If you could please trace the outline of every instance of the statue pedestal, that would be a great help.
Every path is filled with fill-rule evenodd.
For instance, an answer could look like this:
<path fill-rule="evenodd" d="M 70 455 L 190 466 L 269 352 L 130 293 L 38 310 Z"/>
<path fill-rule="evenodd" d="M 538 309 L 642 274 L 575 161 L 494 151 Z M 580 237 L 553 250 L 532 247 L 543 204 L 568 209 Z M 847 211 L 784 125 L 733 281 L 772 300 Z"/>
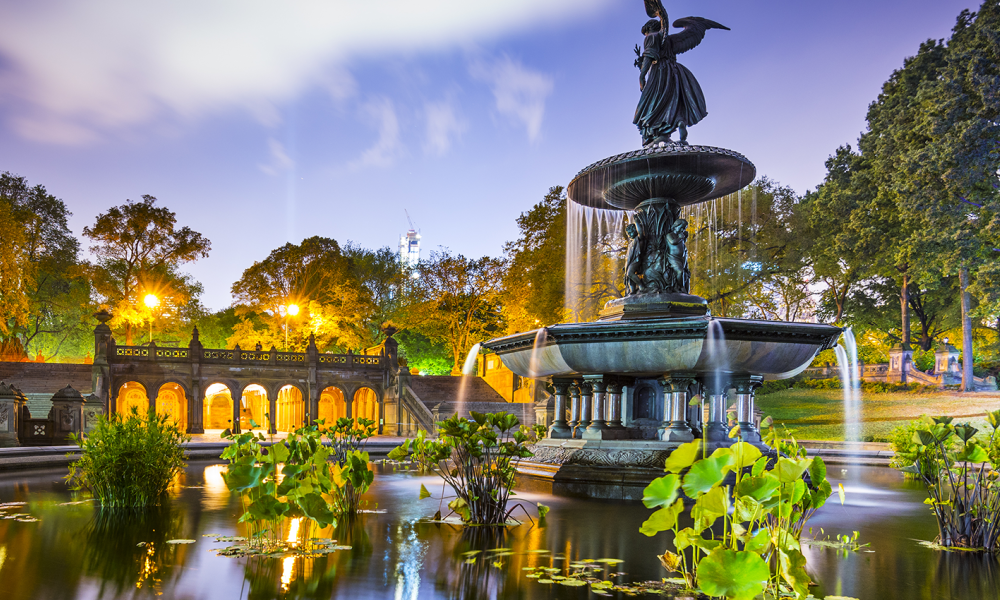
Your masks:
<path fill-rule="evenodd" d="M 679 293 L 640 293 L 634 295 L 609 301 L 599 315 L 599 321 L 611 321 L 655 318 L 669 316 L 705 316 L 709 311 L 706 299 L 694 295 Z"/>

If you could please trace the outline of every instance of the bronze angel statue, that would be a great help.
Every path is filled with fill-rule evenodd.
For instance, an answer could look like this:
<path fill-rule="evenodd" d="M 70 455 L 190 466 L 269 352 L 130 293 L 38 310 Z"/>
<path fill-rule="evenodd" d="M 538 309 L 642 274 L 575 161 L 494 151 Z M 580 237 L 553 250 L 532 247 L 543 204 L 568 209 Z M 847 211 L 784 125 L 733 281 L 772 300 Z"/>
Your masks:
<path fill-rule="evenodd" d="M 636 53 L 640 56 L 636 62 L 640 69 L 640 85 L 641 95 L 634 118 L 642 136 L 644 146 L 670 142 L 670 137 L 675 131 L 679 132 L 680 142 L 686 144 L 687 128 L 701 121 L 707 114 L 704 95 L 694 75 L 685 67 L 676 61 L 676 55 L 689 51 L 699 45 L 708 29 L 730 29 L 720 24 L 700 17 L 685 17 L 674 22 L 674 27 L 682 29 L 679 33 L 669 34 L 668 17 L 661 0 L 644 0 L 647 13 L 651 19 L 641 29 L 645 37 L 642 52 L 636 46 Z"/>

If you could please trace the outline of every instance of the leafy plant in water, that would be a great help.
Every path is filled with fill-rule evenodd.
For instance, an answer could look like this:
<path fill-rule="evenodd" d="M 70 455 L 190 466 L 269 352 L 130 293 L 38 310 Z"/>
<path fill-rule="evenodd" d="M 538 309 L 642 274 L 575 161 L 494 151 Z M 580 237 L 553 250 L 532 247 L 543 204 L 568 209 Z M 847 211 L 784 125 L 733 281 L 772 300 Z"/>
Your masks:
<path fill-rule="evenodd" d="M 333 460 L 332 475 L 336 488 L 332 494 L 334 501 L 334 511 L 341 515 L 355 515 L 362 507 L 361 496 L 368 491 L 374 480 L 374 474 L 368 466 L 370 456 L 363 449 L 367 440 L 377 431 L 376 421 L 368 419 L 339 418 L 333 427 L 322 431 L 331 441 L 333 451 L 332 456 Z M 325 423 L 320 419 L 317 424 L 321 426 Z"/>
<path fill-rule="evenodd" d="M 921 418 L 912 437 L 913 450 L 899 455 L 907 464 L 901 471 L 916 475 L 924 484 L 929 495 L 925 503 L 930 506 L 938 522 L 939 536 L 934 542 L 940 546 L 996 552 L 1000 549 L 1000 475 L 997 471 L 997 462 L 988 452 L 997 442 L 1000 425 L 1000 409 L 987 414 L 987 421 L 992 430 L 985 443 L 976 437 L 978 430 L 968 424 L 952 424 L 952 417 Z"/>
<path fill-rule="evenodd" d="M 517 462 L 533 455 L 527 446 L 536 441 L 543 429 L 521 426 L 516 416 L 505 412 L 484 414 L 472 411 L 470 419 L 454 416 L 438 423 L 437 437 L 429 440 L 423 431 L 418 432 L 417 439 L 408 440 L 388 454 L 391 460 L 413 460 L 423 468 L 438 473 L 457 495 L 447 506 L 466 523 L 484 525 L 504 525 L 517 505 L 508 511 L 507 506 L 515 479 Z"/>
<path fill-rule="evenodd" d="M 672 452 L 665 464 L 666 475 L 655 480 L 645 489 L 643 501 L 647 508 L 657 508 L 639 530 L 649 537 L 664 531 L 673 531 L 674 552 L 666 551 L 659 559 L 668 571 L 680 573 L 690 586 L 709 595 L 748 600 L 764 593 L 774 596 L 790 593 L 799 599 L 808 596 L 809 577 L 806 572 L 800 541 L 802 530 L 808 520 L 827 500 L 832 492 L 823 462 L 819 457 L 809 458 L 793 438 L 785 442 L 768 419 L 765 441 L 780 452 L 777 460 L 771 460 L 751 444 L 739 440 L 729 448 L 719 448 L 707 457 L 701 439 L 685 444 Z M 691 512 L 693 526 L 681 528 L 678 517 L 685 510 L 681 491 L 694 502 Z"/>
<path fill-rule="evenodd" d="M 129 415 L 114 415 L 109 419 L 101 416 L 92 432 L 80 436 L 72 435 L 71 440 L 83 450 L 81 457 L 70 465 L 66 480 L 73 489 L 89 489 L 105 508 L 133 508 L 159 505 L 176 475 L 185 467 L 183 443 L 190 440 L 165 416 L 159 416 L 151 411 L 142 418 L 134 407 Z"/>

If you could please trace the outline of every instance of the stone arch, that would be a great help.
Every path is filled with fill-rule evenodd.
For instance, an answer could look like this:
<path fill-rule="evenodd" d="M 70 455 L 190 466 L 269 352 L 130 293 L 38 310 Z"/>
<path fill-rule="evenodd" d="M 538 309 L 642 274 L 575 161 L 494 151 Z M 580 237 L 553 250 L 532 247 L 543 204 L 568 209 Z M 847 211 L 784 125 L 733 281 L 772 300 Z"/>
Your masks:
<path fill-rule="evenodd" d="M 660 419 L 659 405 L 662 403 L 657 402 L 659 396 L 658 391 L 655 387 L 647 383 L 641 385 L 635 389 L 633 404 L 634 408 L 632 413 L 633 419 Z"/>
<path fill-rule="evenodd" d="M 296 383 L 288 383 L 274 386 L 276 389 L 273 395 L 275 400 L 276 426 L 277 431 L 284 432 L 291 432 L 305 425 L 308 409 L 306 400 L 307 395 L 304 389 Z"/>
<path fill-rule="evenodd" d="M 337 419 L 347 417 L 351 415 L 351 407 L 347 400 L 348 396 L 344 389 L 339 385 L 334 384 L 325 387 L 321 390 L 320 394 L 317 419 L 322 419 L 325 423 L 325 427 L 331 427 L 336 423 Z"/>
<path fill-rule="evenodd" d="M 184 432 L 187 428 L 187 407 L 190 400 L 190 395 L 183 385 L 173 381 L 167 381 L 160 384 L 154 404 L 157 416 L 166 416 L 168 420 L 177 426 Z"/>
<path fill-rule="evenodd" d="M 136 409 L 139 416 L 144 417 L 148 412 L 150 404 L 146 385 L 134 380 L 129 380 L 119 385 L 116 391 L 115 400 L 115 414 L 125 416 L 131 414 L 132 408 Z"/>
<path fill-rule="evenodd" d="M 381 413 L 382 397 L 378 390 L 373 386 L 365 384 L 356 388 L 352 396 L 352 416 L 356 419 L 364 418 L 373 420 L 378 425 L 380 421 Z"/>
<path fill-rule="evenodd" d="M 203 404 L 203 423 L 206 431 L 211 430 L 221 431 L 231 427 L 235 410 L 233 398 L 235 397 L 233 391 L 236 387 L 230 382 L 213 381 L 206 386 Z"/>
<path fill-rule="evenodd" d="M 265 428 L 269 430 L 273 430 L 271 419 L 272 412 L 268 400 L 273 396 L 262 383 L 247 383 L 241 387 L 239 395 L 240 399 L 238 407 L 239 415 L 239 427 L 241 431 L 249 430 L 253 425 L 252 420 L 256 425 L 255 429 Z"/>

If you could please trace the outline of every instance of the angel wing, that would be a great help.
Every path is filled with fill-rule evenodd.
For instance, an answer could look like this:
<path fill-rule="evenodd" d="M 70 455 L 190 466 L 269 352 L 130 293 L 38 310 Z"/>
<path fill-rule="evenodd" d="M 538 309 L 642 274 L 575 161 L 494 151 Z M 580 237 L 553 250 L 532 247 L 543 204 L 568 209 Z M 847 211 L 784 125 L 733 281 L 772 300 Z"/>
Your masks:
<path fill-rule="evenodd" d="M 711 20 L 699 17 L 687 17 L 676 20 L 673 24 L 674 28 L 683 29 L 678 33 L 669 36 L 675 54 L 680 54 L 688 51 L 699 45 L 704 38 L 705 34 L 708 29 L 717 29 L 730 30 L 729 28 Z M 647 0 L 647 7 L 649 2 L 651 0 Z"/>
<path fill-rule="evenodd" d="M 650 18 L 658 18 L 662 15 L 668 15 L 663 5 L 661 0 L 644 0 L 645 7 L 647 14 Z"/>

